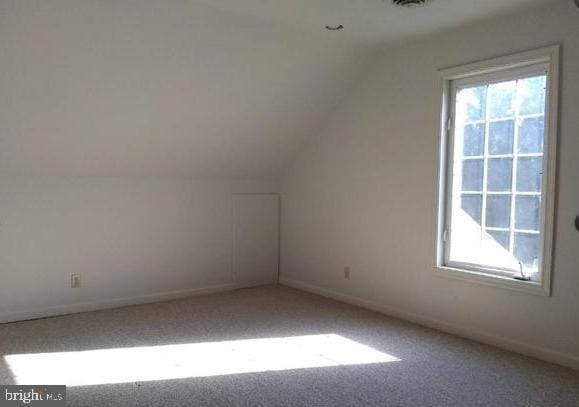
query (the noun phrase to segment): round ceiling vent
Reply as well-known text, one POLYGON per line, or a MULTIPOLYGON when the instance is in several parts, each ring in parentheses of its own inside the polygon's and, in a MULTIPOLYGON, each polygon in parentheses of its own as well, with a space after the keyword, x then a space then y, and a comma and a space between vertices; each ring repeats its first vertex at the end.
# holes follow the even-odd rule
POLYGON ((427 1, 428 0, 392 0, 394 5, 402 7, 416 7, 424 5, 427 1))

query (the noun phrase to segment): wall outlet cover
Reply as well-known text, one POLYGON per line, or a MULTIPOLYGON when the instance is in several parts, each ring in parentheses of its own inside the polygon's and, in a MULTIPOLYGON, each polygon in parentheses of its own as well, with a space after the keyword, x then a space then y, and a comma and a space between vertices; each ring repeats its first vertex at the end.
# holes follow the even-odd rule
POLYGON ((80 274, 73 274, 71 277, 71 288, 80 288, 81 284, 81 278, 80 274))
POLYGON ((346 280, 350 280, 350 276, 351 272, 350 267, 345 267, 344 270, 344 277, 346 280))

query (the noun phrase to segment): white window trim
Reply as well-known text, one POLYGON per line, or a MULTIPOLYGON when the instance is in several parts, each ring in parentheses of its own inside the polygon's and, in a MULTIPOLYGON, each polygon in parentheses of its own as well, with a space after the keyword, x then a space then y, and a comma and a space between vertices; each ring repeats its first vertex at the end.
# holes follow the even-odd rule
POLYGON ((439 169, 436 182, 438 195, 437 199, 438 207, 436 225, 436 235, 435 272, 439 275, 481 284, 495 286, 523 292, 547 296, 551 295, 553 235, 555 214, 556 172, 556 165, 559 86, 559 61, 560 45, 548 47, 446 69, 439 70, 442 88, 442 99, 440 117, 439 169), (465 82, 480 80, 483 75, 485 82, 495 76, 502 77, 510 71, 517 71, 517 75, 528 69, 537 69, 538 64, 546 68, 548 83, 546 97, 546 108, 545 115, 547 126, 543 155, 546 160, 543 177, 543 196, 542 227, 543 231, 541 269, 542 275, 541 282, 533 281, 520 281, 491 269, 478 266, 466 267, 454 264, 445 264, 445 250, 448 245, 444 243, 447 215, 447 201, 448 195, 447 174, 451 160, 449 156, 449 142, 454 131, 454 124, 450 116, 452 91, 451 87, 456 81, 465 82))

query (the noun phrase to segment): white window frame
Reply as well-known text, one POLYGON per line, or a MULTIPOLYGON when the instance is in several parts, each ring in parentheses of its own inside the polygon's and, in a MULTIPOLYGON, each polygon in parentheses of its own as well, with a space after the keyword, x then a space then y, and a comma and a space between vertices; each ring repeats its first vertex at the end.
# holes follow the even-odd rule
POLYGON ((556 177, 557 130, 558 118, 559 66, 560 46, 557 45, 446 69, 439 70, 442 86, 442 95, 440 131, 439 168, 437 181, 438 189, 438 202, 435 269, 437 274, 488 285, 497 286, 519 291, 547 296, 551 295, 553 237, 555 209, 556 177), (541 277, 540 281, 523 281, 517 280, 503 270, 478 265, 452 262, 447 261, 450 238, 450 219, 452 183, 454 123, 453 117, 455 86, 470 86, 480 83, 495 82, 532 75, 543 72, 547 75, 545 118, 545 134, 543 154, 543 175, 541 225, 542 234, 541 245, 542 249, 539 267, 541 277))

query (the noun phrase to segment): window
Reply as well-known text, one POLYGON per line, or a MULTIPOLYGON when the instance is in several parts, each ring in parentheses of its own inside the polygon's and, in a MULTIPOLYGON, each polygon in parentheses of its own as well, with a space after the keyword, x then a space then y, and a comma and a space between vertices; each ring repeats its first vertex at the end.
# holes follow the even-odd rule
POLYGON ((556 127, 558 72, 558 46, 442 71, 444 90, 443 123, 439 185, 439 210, 437 256, 437 269, 459 277, 531 292, 550 295, 550 277, 554 192, 556 127))

